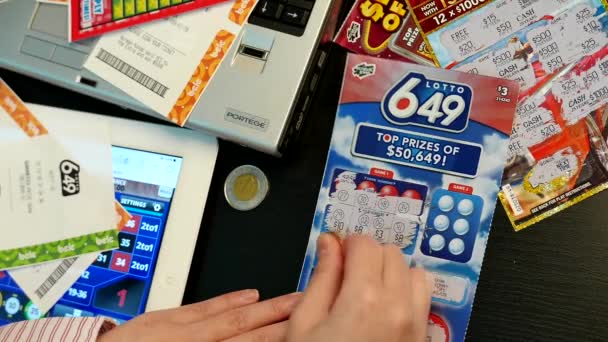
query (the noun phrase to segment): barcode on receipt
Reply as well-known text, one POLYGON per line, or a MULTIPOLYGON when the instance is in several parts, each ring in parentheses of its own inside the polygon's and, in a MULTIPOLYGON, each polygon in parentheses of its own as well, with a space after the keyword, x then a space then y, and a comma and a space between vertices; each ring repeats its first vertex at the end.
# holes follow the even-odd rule
POLYGON ((48 292, 66 273, 72 265, 76 261, 77 257, 72 258, 64 259, 61 263, 50 275, 38 288, 35 292, 37 296, 41 299, 45 296, 48 292))
POLYGON ((117 57, 103 49, 100 50, 96 57, 100 60, 121 73, 130 78, 163 98, 168 89, 168 88, 158 81, 154 79, 117 57))

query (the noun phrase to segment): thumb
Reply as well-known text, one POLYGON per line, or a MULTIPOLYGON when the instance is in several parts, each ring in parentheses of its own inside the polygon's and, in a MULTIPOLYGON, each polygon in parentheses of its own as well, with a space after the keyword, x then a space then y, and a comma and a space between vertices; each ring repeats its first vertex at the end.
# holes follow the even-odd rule
POLYGON ((315 326, 327 316, 333 304, 341 286, 343 274, 343 257, 340 243, 335 235, 323 233, 318 239, 317 244, 318 263, 315 268, 314 272, 301 300, 290 319, 292 326, 290 330, 297 336, 304 332, 309 330, 315 326))

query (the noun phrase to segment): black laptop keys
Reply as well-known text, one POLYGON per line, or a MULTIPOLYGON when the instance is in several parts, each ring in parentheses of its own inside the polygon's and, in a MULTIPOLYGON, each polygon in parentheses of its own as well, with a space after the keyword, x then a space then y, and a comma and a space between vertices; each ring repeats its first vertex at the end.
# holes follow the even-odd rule
POLYGON ((314 0, 259 0, 249 19, 249 23, 257 25, 278 31, 298 36, 303 35, 307 23, 314 4, 314 0))

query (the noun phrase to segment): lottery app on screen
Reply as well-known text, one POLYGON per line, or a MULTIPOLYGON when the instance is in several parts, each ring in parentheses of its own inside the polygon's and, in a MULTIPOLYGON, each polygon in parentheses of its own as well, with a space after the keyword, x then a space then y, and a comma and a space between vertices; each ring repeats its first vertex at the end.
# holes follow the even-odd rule
MULTIPOLYGON (((115 197, 132 216, 119 233, 119 248, 99 254, 96 261, 90 266, 45 316, 56 317, 70 317, 103 315, 115 318, 120 322, 126 321, 144 312, 172 199, 181 168, 183 158, 113 146, 112 151, 115 197)), ((38 310, 5 271, 0 273, 0 325, 22 320, 40 318, 38 310)))
POLYGON ((353 235, 367 235, 384 244, 393 244, 401 248, 404 258, 412 265, 422 266, 434 276, 434 284, 431 314, 428 318, 428 342, 464 341, 500 184, 519 91, 517 82, 359 55, 349 54, 329 152, 299 285, 301 291, 307 286, 316 264, 316 240, 321 232, 332 232, 342 237, 353 235))

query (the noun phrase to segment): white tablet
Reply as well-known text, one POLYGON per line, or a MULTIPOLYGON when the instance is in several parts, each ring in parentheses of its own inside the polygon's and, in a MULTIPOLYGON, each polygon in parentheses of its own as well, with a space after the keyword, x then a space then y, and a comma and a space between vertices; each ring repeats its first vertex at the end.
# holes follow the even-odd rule
MULTIPOLYGON (((102 315, 115 318, 120 322, 128 320, 146 311, 175 307, 181 304, 218 151, 217 139, 185 129, 151 124, 31 104, 27 105, 52 133, 53 127, 74 116, 87 115, 90 126, 100 121, 107 121, 111 125, 113 169, 116 199, 130 212, 132 218, 119 232, 119 249, 103 252, 71 288, 77 293, 86 293, 86 296, 71 296, 67 292, 49 312, 49 316, 85 316, 102 315)), ((0 293, 20 298, 22 303, 28 303, 27 299, 15 283, 6 278, 0 280, 0 293)), ((0 316, 0 323, 7 323, 28 318, 17 314, 8 319, 0 316)))

